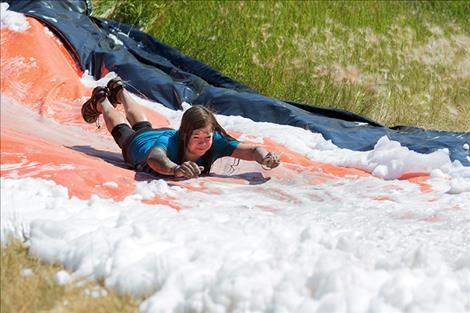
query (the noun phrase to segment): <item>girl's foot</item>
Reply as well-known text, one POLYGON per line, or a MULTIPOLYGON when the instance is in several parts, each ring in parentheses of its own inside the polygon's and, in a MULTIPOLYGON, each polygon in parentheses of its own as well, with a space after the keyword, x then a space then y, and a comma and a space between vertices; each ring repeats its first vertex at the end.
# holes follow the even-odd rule
POLYGON ((113 106, 115 107, 120 103, 118 99, 118 94, 123 90, 124 86, 122 79, 118 76, 109 81, 107 85, 108 91, 109 89, 108 99, 113 106))
POLYGON ((92 123, 96 122, 98 118, 101 113, 96 106, 105 100, 109 93, 107 87, 99 86, 94 88, 92 94, 91 98, 86 101, 83 105, 81 109, 81 113, 84 120, 88 123, 92 123))

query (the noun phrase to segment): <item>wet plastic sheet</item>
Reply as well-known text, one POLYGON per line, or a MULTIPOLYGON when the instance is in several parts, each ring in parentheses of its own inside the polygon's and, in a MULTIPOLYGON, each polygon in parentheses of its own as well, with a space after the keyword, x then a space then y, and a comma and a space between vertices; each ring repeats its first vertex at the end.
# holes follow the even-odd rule
POLYGON ((456 132, 436 131, 410 127, 387 128, 373 121, 353 113, 284 101, 264 96, 202 63, 187 56, 167 45, 133 27, 107 20, 98 19, 90 16, 91 8, 89 1, 18 0, 10 2, 10 9, 36 18, 47 24, 62 39, 72 55, 83 70, 87 70, 96 78, 100 78, 112 70, 125 80, 128 89, 158 102, 169 108, 180 109, 183 102, 211 105, 219 114, 232 115, 239 115, 258 121, 296 126, 320 133, 339 147, 360 151, 371 150, 379 138, 385 135, 412 150, 422 153, 429 153, 439 149, 448 148, 452 160, 457 160, 469 167, 468 150, 463 149, 464 143, 470 143, 470 132, 456 132))

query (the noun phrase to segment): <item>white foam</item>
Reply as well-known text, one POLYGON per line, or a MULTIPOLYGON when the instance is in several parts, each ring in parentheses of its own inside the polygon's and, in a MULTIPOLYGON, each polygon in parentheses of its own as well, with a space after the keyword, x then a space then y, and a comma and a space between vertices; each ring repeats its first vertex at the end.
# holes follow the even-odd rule
MULTIPOLYGON (((316 172, 302 171, 294 175, 282 166, 272 172, 277 178, 245 185, 206 181, 204 186, 213 192, 200 192, 173 186, 162 180, 137 182, 135 192, 120 202, 93 196, 88 200, 70 198, 67 189, 50 181, 30 178, 1 178, 1 232, 29 238, 30 252, 45 261, 62 263, 73 277, 100 278, 108 288, 145 298, 139 309, 143 312, 459 312, 470 311, 469 289, 470 259, 468 250, 470 222, 470 169, 449 160, 447 151, 442 150, 429 154, 416 153, 385 137, 380 139, 372 151, 358 152, 338 148, 318 134, 294 127, 254 122, 246 118, 218 116, 218 120, 229 130, 239 132, 247 139, 268 137, 313 160, 362 168, 376 176, 338 178, 318 184, 308 183, 316 172), (417 184, 395 179, 407 171, 429 171, 432 189, 423 193, 417 184), (183 209, 178 212, 166 205, 143 204, 142 200, 151 199, 158 195, 171 197, 183 209)), ((165 116, 174 128, 178 128, 182 113, 136 97, 138 101, 165 116)), ((242 179, 263 171, 257 164, 242 162, 232 175, 242 179)), ((104 296, 100 288, 90 288, 85 294, 94 297, 104 296)), ((2 164, 2 169, 11 169, 19 165, 2 164)), ((110 73, 98 84, 104 84, 114 74, 110 73)), ((115 188, 114 182, 104 182, 104 186, 115 188)), ((84 76, 84 84, 94 80, 84 76)))
POLYGON ((52 31, 46 26, 44 26, 44 31, 46 34, 47 35, 50 37, 55 37, 52 31))
POLYGON ((119 185, 115 182, 106 182, 102 184, 104 186, 114 188, 118 188, 119 185))
POLYGON ((23 268, 21 271, 21 276, 24 277, 30 277, 34 275, 34 273, 32 269, 30 268, 23 268))
POLYGON ((0 25, 2 28, 4 27, 16 32, 23 32, 27 30, 30 26, 26 18, 23 14, 8 10, 9 4, 3 1, 0 5, 0 25))
POLYGON ((106 86, 107 83, 112 79, 118 76, 115 72, 111 72, 99 80, 95 80, 89 73, 87 69, 85 71, 80 79, 81 83, 86 87, 89 88, 93 88, 99 86, 106 86))
MULTIPOLYGON (((429 303, 434 303, 436 308, 449 311, 470 309, 466 295, 468 284, 463 278, 470 273, 466 248, 470 211, 464 204, 470 202, 470 193, 451 194, 444 190, 420 193, 417 186, 405 181, 395 181, 391 190, 389 182, 372 176, 353 179, 338 179, 320 186, 270 181, 263 184, 261 193, 258 186, 206 183, 206 187, 218 189, 216 194, 196 192, 169 185, 164 181, 139 182, 134 194, 119 203, 94 196, 88 201, 69 198, 66 189, 44 180, 32 179, 2 179, 2 229, 19 222, 30 224, 22 231, 30 240, 30 252, 44 260, 63 263, 75 276, 89 276, 102 279, 106 286, 122 293, 146 297, 140 308, 142 312, 178 311, 211 312, 284 310, 291 312, 301 307, 312 312, 335 312, 339 310, 365 312, 378 310, 401 311, 408 309, 426 311, 432 309, 429 303), (139 201, 157 195, 169 195, 185 208, 179 212, 163 205, 146 205, 139 201), (388 197, 389 201, 373 200, 377 197, 388 197)), ((432 179, 441 179, 449 174, 436 172, 432 179)))
POLYGON ((62 271, 58 271, 55 275, 56 282, 60 285, 64 285, 68 284, 71 280, 71 276, 70 275, 67 271, 61 270, 62 271))
POLYGON ((91 288, 86 288, 83 293, 84 293, 85 296, 89 296, 93 298, 99 298, 107 296, 108 294, 106 290, 98 286, 95 286, 91 288))

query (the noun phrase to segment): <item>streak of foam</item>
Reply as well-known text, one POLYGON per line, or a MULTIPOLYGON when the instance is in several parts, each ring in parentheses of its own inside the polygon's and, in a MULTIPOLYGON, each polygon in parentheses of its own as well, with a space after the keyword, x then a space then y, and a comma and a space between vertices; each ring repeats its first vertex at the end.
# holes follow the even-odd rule
POLYGON ((18 73, 27 69, 30 65, 28 60, 21 56, 10 58, 1 58, 0 76, 2 77, 2 84, 7 84, 9 88, 3 88, 1 89, 14 90, 14 96, 17 100, 22 101, 25 99, 31 87, 31 83, 19 81, 15 79, 10 79, 18 73))

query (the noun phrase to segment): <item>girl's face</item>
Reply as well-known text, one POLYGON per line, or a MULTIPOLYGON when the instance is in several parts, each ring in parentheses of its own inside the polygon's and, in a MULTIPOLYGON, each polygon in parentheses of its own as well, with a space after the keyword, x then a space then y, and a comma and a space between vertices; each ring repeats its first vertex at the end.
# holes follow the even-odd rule
POLYGON ((210 149, 212 145, 213 133, 211 125, 207 126, 193 131, 189 140, 187 147, 188 152, 199 157, 203 155, 210 149))

